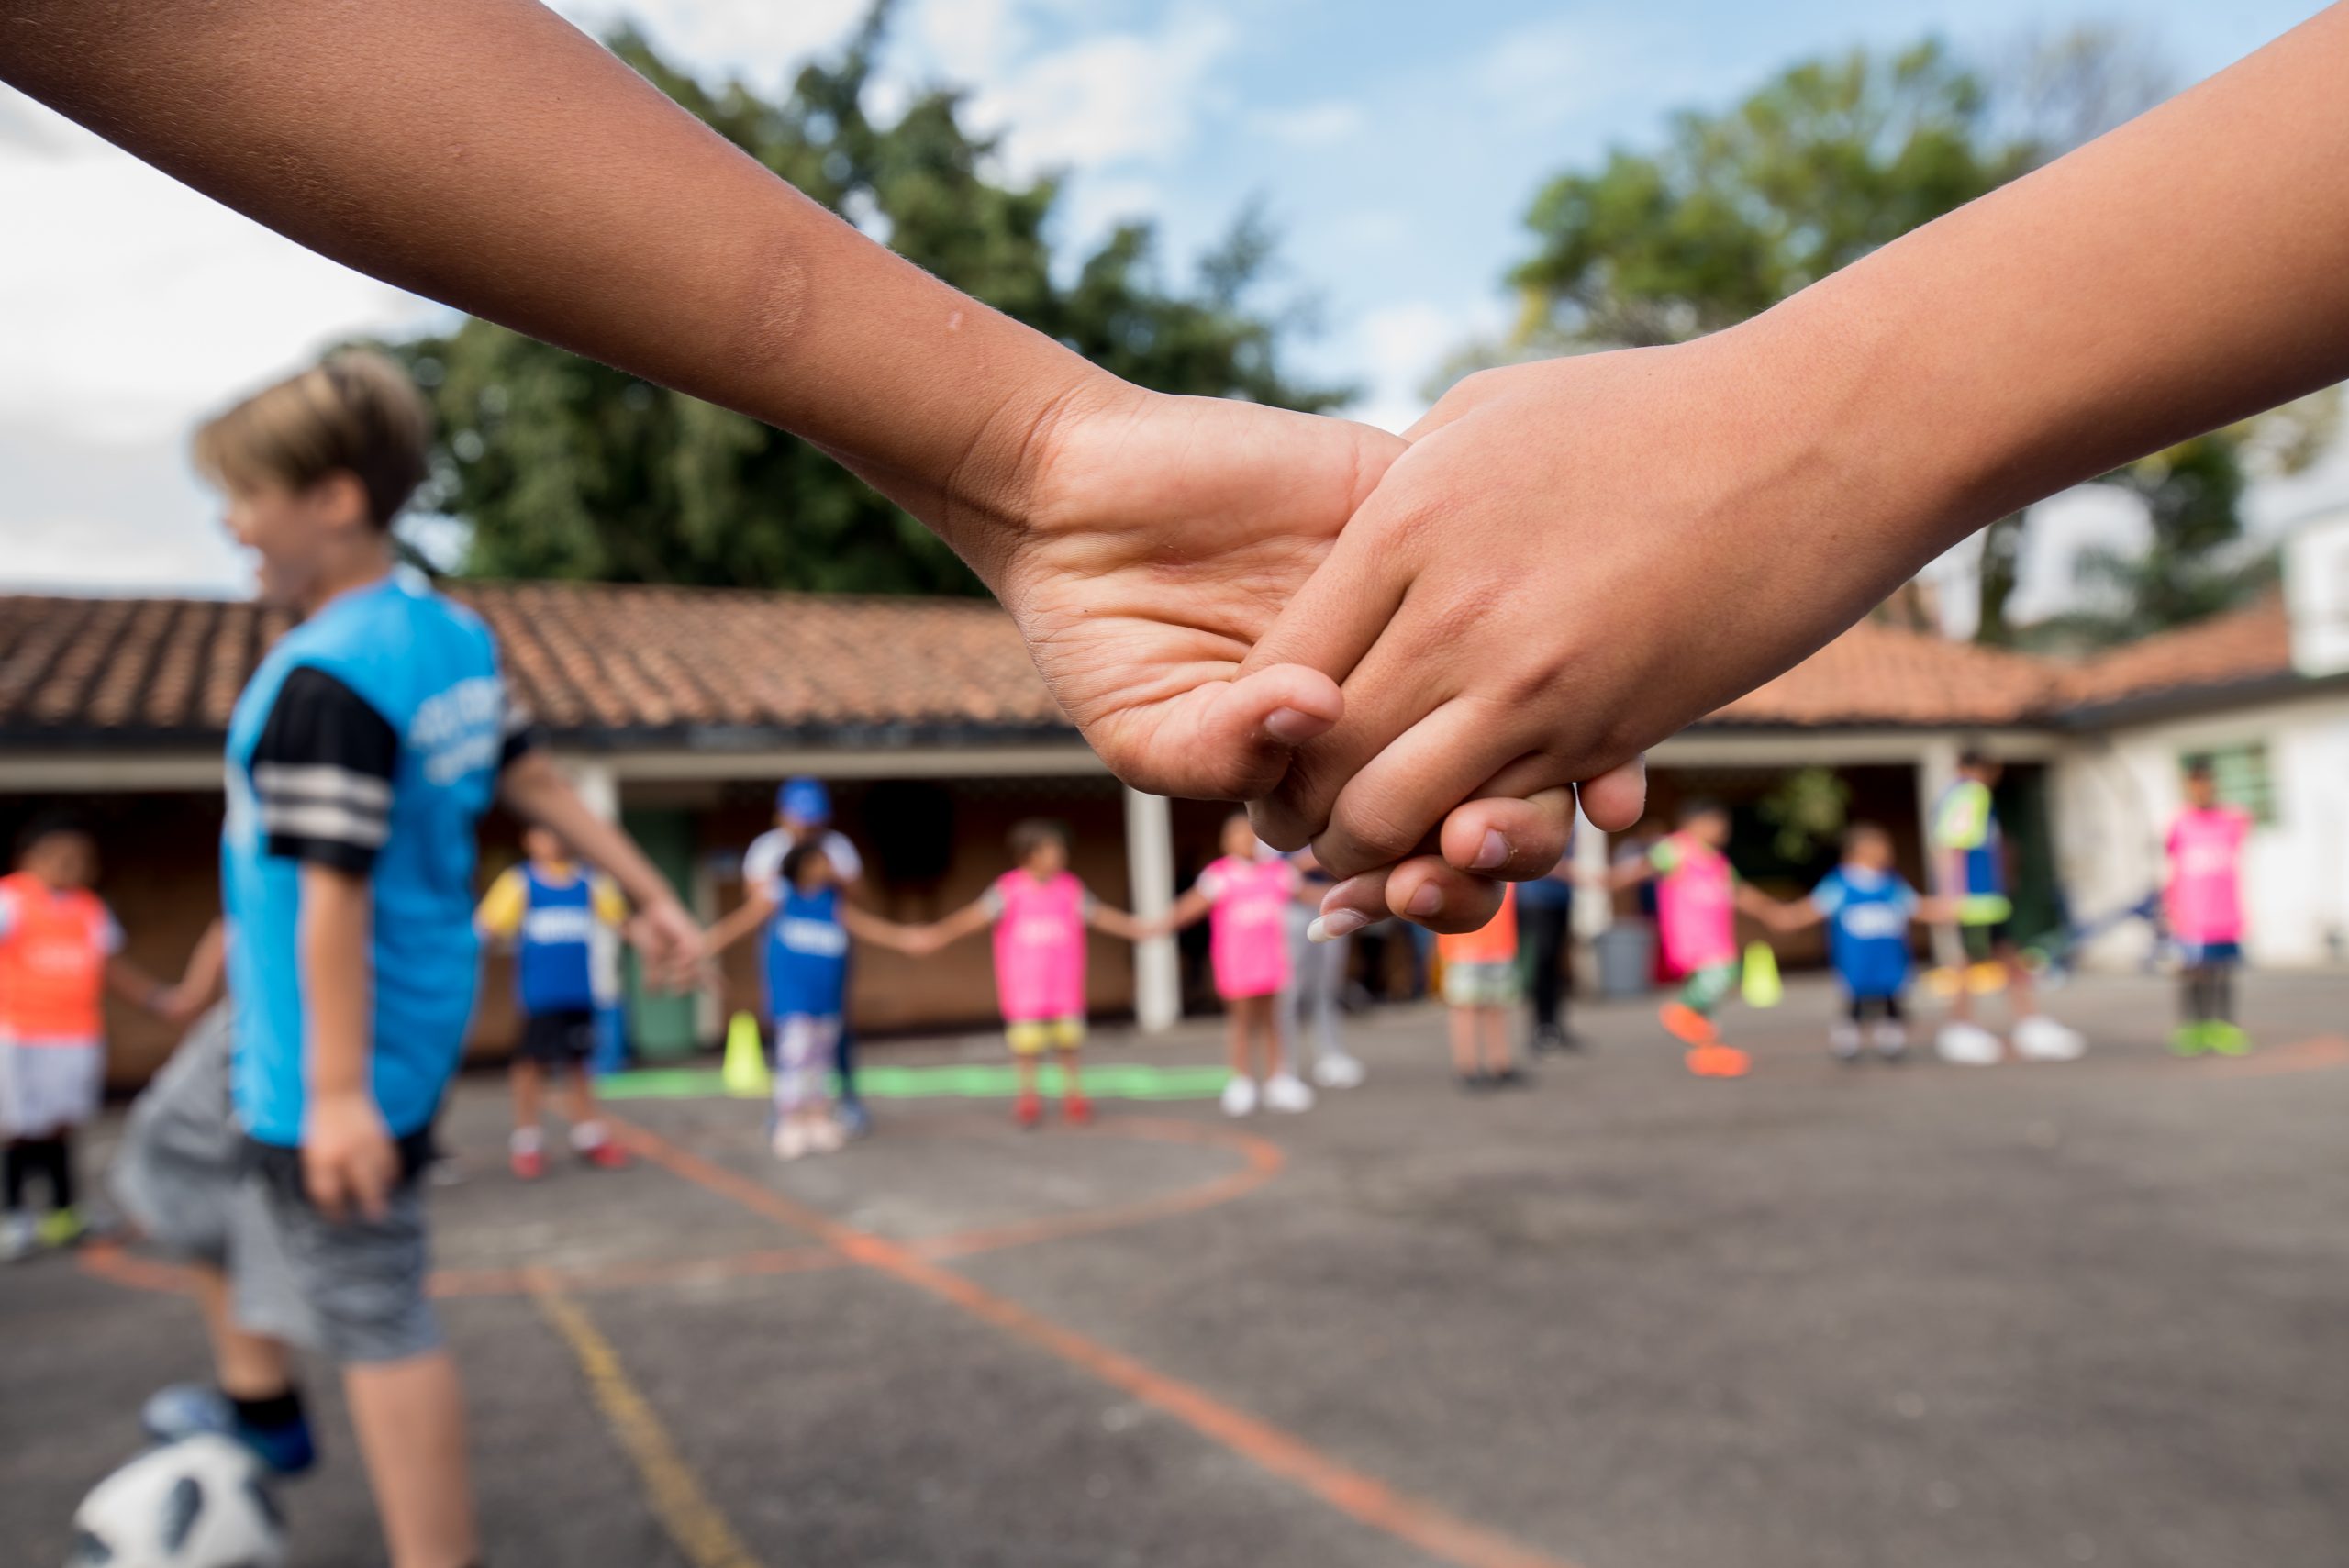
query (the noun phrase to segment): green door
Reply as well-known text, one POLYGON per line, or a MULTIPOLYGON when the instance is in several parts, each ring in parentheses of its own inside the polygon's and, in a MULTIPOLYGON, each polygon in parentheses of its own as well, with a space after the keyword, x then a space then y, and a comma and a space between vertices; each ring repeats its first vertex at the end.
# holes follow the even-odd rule
MULTIPOLYGON (((648 1062, 673 1060, 691 1054, 700 1044, 696 1037, 696 998, 693 994, 665 995, 646 991, 633 953, 623 958, 628 1036, 635 1058, 648 1062)), ((694 819, 691 812, 674 808, 621 810, 621 824, 662 873, 681 893, 689 895, 694 866, 694 819)))

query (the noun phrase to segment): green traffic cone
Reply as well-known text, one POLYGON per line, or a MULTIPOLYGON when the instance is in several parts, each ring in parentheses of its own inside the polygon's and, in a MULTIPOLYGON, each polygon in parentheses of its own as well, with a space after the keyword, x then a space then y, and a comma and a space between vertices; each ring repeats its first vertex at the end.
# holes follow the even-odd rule
POLYGON ((722 1086, 729 1096, 740 1098, 763 1098, 772 1091, 772 1079, 756 1020, 748 1011, 733 1014, 728 1031, 721 1076, 722 1086))
POLYGON ((1759 1009, 1774 1008, 1783 999, 1783 984, 1774 951, 1767 942, 1756 941, 1750 944, 1745 952, 1742 973, 1742 998, 1747 1006, 1759 1009))

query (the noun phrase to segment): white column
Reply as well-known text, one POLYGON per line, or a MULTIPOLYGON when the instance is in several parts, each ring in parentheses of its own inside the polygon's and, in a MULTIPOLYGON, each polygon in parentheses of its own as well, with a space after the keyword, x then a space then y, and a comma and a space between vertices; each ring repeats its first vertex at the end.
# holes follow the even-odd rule
MULTIPOLYGON (((1614 904, 1612 895, 1602 887, 1576 884, 1573 896, 1573 929, 1577 936, 1586 940, 1598 936, 1611 925, 1614 904)), ((1576 832, 1569 858, 1573 870, 1586 876, 1603 876, 1609 867, 1608 836, 1591 826, 1577 810, 1576 832)))
MULTIPOLYGON (((1925 866, 1920 891, 1930 896, 1948 891, 1939 886, 1942 858, 1935 843, 1935 809, 1943 795, 1958 781, 1959 743, 1952 737, 1934 737, 1925 740, 1916 764, 1916 783, 1925 866)), ((1943 922, 1932 925, 1930 940, 1934 962, 1946 968, 1964 963, 1964 944, 1956 929, 1943 922)))
POLYGON ((619 793, 616 776, 609 765, 595 762, 572 762, 563 768, 582 802, 596 816, 607 821, 617 822, 619 815, 619 793))
MULTIPOLYGON (((1123 790, 1130 884, 1135 916, 1145 922, 1158 918, 1169 911, 1174 895, 1170 805, 1166 799, 1127 788, 1123 790)), ((1178 956, 1173 937, 1158 937, 1138 944, 1135 955, 1135 1003, 1138 1023, 1144 1032, 1163 1031, 1180 1019, 1181 1006, 1178 956)))

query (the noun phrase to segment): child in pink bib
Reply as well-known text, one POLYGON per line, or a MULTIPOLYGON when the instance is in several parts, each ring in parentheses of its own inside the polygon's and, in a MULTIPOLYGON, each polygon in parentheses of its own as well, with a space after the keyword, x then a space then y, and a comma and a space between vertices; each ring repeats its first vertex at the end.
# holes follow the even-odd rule
POLYGON ((1252 1113, 1260 1099, 1257 1044, 1261 1042, 1261 1099, 1275 1110, 1304 1110, 1313 1103, 1311 1091, 1282 1065, 1275 1018, 1276 1000, 1290 980, 1286 929, 1286 909, 1299 895, 1301 879, 1294 863, 1264 849, 1244 813, 1233 815, 1221 830, 1222 856, 1209 864, 1166 917, 1163 929, 1173 931, 1211 915, 1210 951, 1218 994, 1225 1000, 1232 1074, 1222 1099, 1228 1115, 1252 1113))
POLYGON ((1095 927, 1133 941, 1144 935, 1141 926, 1124 912, 1099 904, 1068 868, 1069 846, 1065 833, 1055 824, 1033 819, 1017 824, 1009 840, 1017 866, 998 878, 979 900, 926 929, 920 939, 929 952, 991 923, 994 927, 994 967, 999 1004, 1019 1080, 1014 1118, 1022 1128, 1034 1128, 1042 1118, 1038 1066, 1048 1051, 1059 1051, 1063 1070, 1063 1113, 1072 1125, 1089 1123, 1093 1111, 1079 1084, 1076 1058, 1085 1032, 1087 929, 1095 927))
POLYGON ((1740 970, 1734 917, 1741 909, 1767 923, 1777 911, 1775 902, 1740 881, 1725 853, 1732 826, 1727 809, 1717 803, 1699 799, 1683 805, 1675 831, 1655 843, 1645 856, 1621 863, 1608 873, 1576 879, 1614 891, 1654 881, 1660 943, 1668 966, 1683 982, 1679 994, 1659 1010, 1665 1029, 1687 1046, 1687 1063, 1699 1076, 1742 1077, 1751 1065, 1745 1051, 1721 1044, 1714 1015, 1737 984, 1740 970))
POLYGON ((2165 840, 2170 872, 2164 903, 2170 929, 2182 951, 2180 1022, 2171 1043, 2178 1054, 2240 1054, 2248 1049, 2248 1039, 2234 1020, 2234 973, 2240 964, 2243 920, 2241 890, 2241 860, 2253 820, 2243 809, 2218 803, 2214 776, 2207 762, 2189 764, 2183 785, 2187 803, 2172 822, 2165 840))

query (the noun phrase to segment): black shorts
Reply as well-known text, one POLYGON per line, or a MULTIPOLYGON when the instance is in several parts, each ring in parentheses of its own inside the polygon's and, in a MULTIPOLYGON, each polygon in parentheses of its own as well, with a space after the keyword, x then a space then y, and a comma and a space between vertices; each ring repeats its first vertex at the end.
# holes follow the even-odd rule
POLYGON ((1987 962, 2012 949, 2016 946, 2012 921, 2009 919, 1978 925, 1968 925, 1961 928, 1965 947, 1970 960, 1976 962, 1987 962))
POLYGON ((1849 1004, 1849 1016, 1854 1023, 1865 1023, 1877 1017, 1895 1023, 1906 1021, 1900 995, 1852 995, 1849 1004))
POLYGON ((575 1009, 527 1015, 517 1058, 548 1067, 578 1066, 589 1061, 595 1050, 597 1018, 592 1009, 575 1009))

